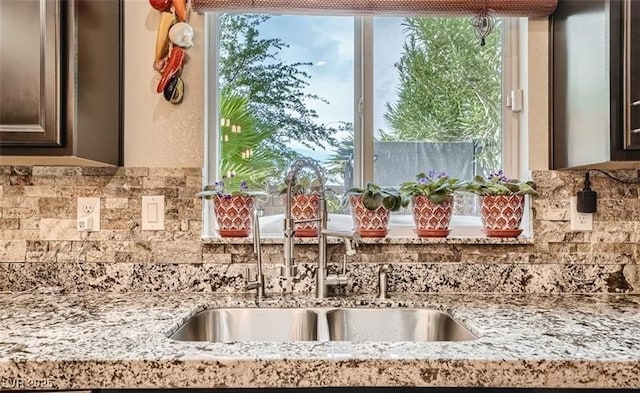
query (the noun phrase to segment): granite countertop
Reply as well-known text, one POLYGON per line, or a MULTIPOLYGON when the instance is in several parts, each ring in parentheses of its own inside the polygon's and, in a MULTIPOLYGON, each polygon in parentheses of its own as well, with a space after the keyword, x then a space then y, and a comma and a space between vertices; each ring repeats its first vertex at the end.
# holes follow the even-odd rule
POLYGON ((363 297, 317 301, 310 297, 272 298, 257 304, 252 297, 189 293, 65 294, 0 294, 0 389, 65 389, 110 388, 391 386, 578 387, 640 387, 640 298, 628 295, 602 296, 461 295, 404 295, 383 301, 363 297), (422 307, 447 311, 480 337, 476 340, 464 342, 399 343, 381 342, 211 343, 179 342, 166 338, 188 317, 205 308, 226 307, 422 307))

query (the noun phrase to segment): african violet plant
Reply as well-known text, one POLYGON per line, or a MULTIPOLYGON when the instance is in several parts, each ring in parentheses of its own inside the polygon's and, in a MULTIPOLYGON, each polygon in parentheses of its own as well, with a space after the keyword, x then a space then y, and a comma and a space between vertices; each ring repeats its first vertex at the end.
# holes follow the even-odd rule
POLYGON ((467 182, 456 178, 450 178, 446 173, 442 172, 438 174, 434 170, 430 170, 426 173, 419 173, 416 177, 416 181, 403 183, 399 190, 402 194, 408 197, 421 196, 426 196, 433 204, 439 204, 443 202, 456 191, 462 189, 466 186, 467 182))
POLYGON ((344 195, 343 202, 346 206, 350 196, 361 196, 363 205, 369 210, 375 210, 382 206, 383 206, 390 211, 396 211, 403 207, 407 206, 409 201, 403 197, 401 193, 396 189, 389 187, 382 187, 368 182, 365 188, 352 188, 346 191, 344 195))
POLYGON ((515 179, 509 179, 501 169, 485 177, 477 175, 472 183, 467 184, 464 188, 465 191, 478 195, 484 196, 491 195, 538 195, 537 191, 533 188, 534 183, 529 181, 525 182, 515 179))
MULTIPOLYGON (((225 188, 225 181, 227 180, 227 176, 223 176, 222 180, 218 181, 211 185, 204 186, 203 191, 199 192, 196 196, 202 197, 206 199, 212 199, 217 196, 222 197, 228 198, 234 196, 261 196, 266 195, 266 193, 257 191, 250 191, 248 184, 244 179, 240 182, 238 190, 230 191, 225 188)), ((230 177, 234 177, 233 173, 230 177)))
MULTIPOLYGON (((311 180, 308 176, 298 176, 292 188, 292 195, 311 194, 316 193, 320 190, 321 184, 318 179, 311 180)), ((287 185, 283 183, 279 186, 279 190, 280 194, 287 194, 287 185)))

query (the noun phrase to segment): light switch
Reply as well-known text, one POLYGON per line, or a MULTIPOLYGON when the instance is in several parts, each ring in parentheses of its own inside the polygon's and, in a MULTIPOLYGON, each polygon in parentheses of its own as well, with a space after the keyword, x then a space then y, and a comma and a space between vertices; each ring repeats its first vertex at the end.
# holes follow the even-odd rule
POLYGON ((164 196, 142 196, 142 230, 165 230, 164 221, 164 211, 165 207, 164 196))
POLYGON ((148 222, 151 223, 157 223, 158 221, 158 204, 155 202, 151 202, 147 204, 148 218, 148 222))

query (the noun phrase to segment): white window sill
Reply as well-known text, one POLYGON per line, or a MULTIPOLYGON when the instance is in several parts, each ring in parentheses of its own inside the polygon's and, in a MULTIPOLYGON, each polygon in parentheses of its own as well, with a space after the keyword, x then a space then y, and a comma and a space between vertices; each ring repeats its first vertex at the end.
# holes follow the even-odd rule
MULTIPOLYGON (((368 244, 513 244, 517 245, 526 244, 533 244, 533 238, 527 235, 525 230, 521 236, 515 238, 486 237, 481 229, 479 217, 453 217, 451 225, 451 232, 447 238, 420 238, 415 233, 411 215, 392 215, 388 235, 383 238, 361 238, 359 243, 368 244)), ((275 215, 260 218, 262 244, 283 244, 282 227, 283 215, 275 215)), ((344 215, 330 214, 328 226, 331 230, 352 231, 352 219, 350 215, 344 215)), ((252 238, 224 238, 216 236, 202 238, 205 243, 214 244, 252 244, 252 238)), ((317 244, 317 238, 295 238, 295 244, 317 244)), ((329 238, 328 243, 341 243, 340 239, 329 238)))

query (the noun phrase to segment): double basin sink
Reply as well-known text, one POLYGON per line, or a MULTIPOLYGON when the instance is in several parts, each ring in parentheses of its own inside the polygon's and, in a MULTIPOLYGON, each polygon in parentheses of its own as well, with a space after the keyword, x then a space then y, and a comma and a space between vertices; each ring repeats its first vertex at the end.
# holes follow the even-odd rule
POLYGON ((391 342, 407 341, 414 342, 443 341, 464 341, 476 339, 475 335, 448 314, 437 310, 417 309, 306 308, 222 308, 206 310, 194 315, 169 338, 180 341, 234 342, 251 341, 285 342, 298 341, 352 341, 357 342, 368 341, 391 342))

